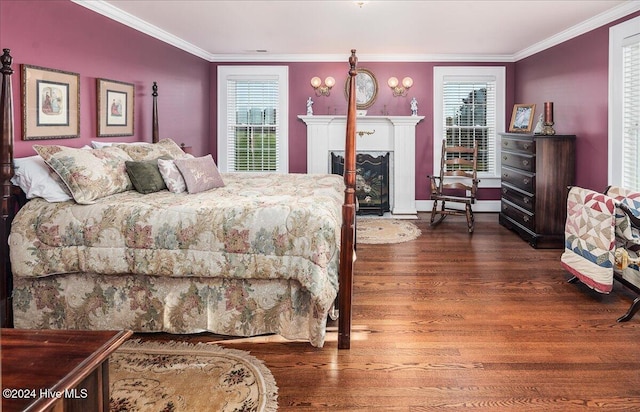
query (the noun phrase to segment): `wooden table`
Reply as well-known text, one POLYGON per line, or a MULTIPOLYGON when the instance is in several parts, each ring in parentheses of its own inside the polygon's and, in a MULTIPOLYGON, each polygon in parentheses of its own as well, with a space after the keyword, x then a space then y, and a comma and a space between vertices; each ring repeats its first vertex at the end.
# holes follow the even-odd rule
POLYGON ((35 330, 0 329, 1 368, 2 372, 2 411, 109 411, 109 401, 108 357, 131 335, 132 331, 35 330))

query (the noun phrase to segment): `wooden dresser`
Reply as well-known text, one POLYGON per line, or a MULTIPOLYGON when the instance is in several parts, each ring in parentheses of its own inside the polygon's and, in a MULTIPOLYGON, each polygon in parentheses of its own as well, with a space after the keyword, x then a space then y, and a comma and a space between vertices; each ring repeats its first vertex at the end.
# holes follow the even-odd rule
POLYGON ((568 187, 574 184, 575 144, 576 135, 559 135, 549 136, 515 133, 503 133, 501 137, 501 210, 499 218, 500 224, 516 232, 534 248, 564 248, 564 228, 566 217, 566 201, 568 193, 568 187))
POLYGON ((109 393, 108 357, 133 333, 129 331, 42 330, 41 330, 0 329, 0 338, 2 394, 1 410, 5 412, 20 411, 64 412, 109 411, 109 393))

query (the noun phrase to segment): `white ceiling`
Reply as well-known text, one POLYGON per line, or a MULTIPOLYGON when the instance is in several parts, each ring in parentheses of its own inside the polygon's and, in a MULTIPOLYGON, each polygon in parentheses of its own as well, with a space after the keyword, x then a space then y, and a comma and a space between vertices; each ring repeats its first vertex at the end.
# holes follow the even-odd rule
POLYGON ((354 47, 361 60, 396 61, 471 60, 514 61, 595 28, 640 9, 640 0, 480 0, 370 1, 360 7, 350 0, 263 0, 259 1, 239 0, 234 1, 212 0, 72 0, 79 4, 151 35, 210 61, 342 61, 354 47))

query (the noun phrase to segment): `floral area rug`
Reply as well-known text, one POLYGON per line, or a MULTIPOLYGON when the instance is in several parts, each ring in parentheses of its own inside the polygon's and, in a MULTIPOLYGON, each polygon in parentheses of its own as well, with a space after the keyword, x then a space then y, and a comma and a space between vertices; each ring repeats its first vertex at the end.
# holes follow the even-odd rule
POLYGON ((276 411, 278 407, 277 402, 277 386, 269 369, 260 361, 247 352, 204 343, 194 344, 178 342, 142 342, 135 340, 126 342, 109 359, 110 401, 110 410, 119 412, 132 411, 152 411, 157 412, 182 411, 222 411, 276 411))
POLYGON ((356 231, 356 242, 364 244, 378 244, 399 243, 414 240, 421 235, 421 231, 416 225, 409 221, 396 219, 376 218, 357 218, 356 231))

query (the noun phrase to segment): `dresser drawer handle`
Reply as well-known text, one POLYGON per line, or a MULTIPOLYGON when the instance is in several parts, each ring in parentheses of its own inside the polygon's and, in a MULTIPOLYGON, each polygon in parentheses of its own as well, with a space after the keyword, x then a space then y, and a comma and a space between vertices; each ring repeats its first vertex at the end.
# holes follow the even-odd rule
POLYGON ((530 146, 528 145, 530 144, 524 144, 523 147, 525 150, 528 150, 530 146))
POLYGON ((526 197, 523 197, 523 203, 528 204, 530 203, 530 198, 526 197))
POLYGON ((503 173, 503 177, 506 178, 510 177, 509 176, 508 173, 503 173))
POLYGON ((509 142, 505 140, 504 142, 503 140, 503 145, 506 146, 508 146, 509 142))
POLYGON ((527 160, 523 160, 523 162, 522 162, 524 166, 529 166, 529 161, 527 160))
POLYGON ((505 194, 507 193, 507 189, 506 188, 502 188, 502 193, 505 194))
POLYGON ((523 216, 523 221, 525 222, 529 222, 529 217, 526 215, 523 216))
POLYGON ((529 184, 530 180, 528 178, 524 178, 523 181, 524 184, 527 185, 529 184))
POLYGON ((506 161, 507 159, 508 161, 508 155, 507 157, 506 155, 501 158, 506 161))

